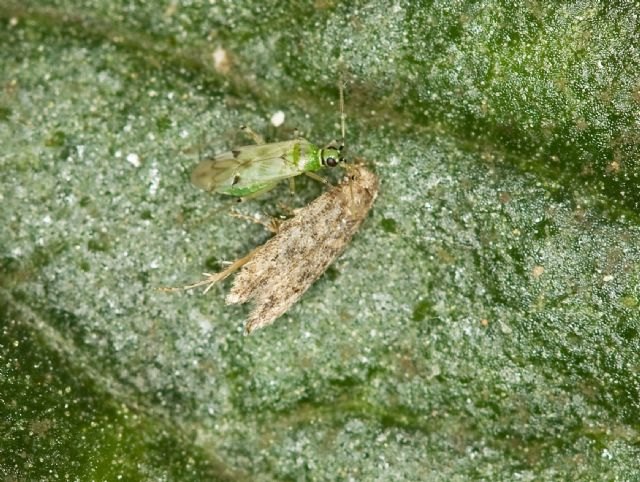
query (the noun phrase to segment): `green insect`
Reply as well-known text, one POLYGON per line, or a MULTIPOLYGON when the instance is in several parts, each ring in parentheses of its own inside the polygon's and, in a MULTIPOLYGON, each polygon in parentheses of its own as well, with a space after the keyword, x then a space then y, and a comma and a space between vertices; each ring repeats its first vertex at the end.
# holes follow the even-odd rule
POLYGON ((340 86, 340 99, 342 140, 338 145, 335 141, 322 148, 302 138, 274 143, 265 143, 263 138, 244 125, 240 128, 252 137, 256 144, 238 147, 201 161, 192 172, 191 181, 197 187, 205 190, 239 197, 256 196, 273 188, 280 181, 304 174, 326 183, 325 179, 314 173, 326 166, 334 167, 346 160, 343 156, 345 132, 344 98, 342 86, 340 86))

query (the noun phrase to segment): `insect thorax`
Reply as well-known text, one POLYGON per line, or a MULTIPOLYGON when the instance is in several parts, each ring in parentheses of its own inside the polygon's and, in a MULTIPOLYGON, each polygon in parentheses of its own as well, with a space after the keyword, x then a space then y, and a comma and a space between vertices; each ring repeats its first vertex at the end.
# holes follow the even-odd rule
POLYGON ((318 146, 306 141, 296 143, 291 151, 287 156, 287 160, 293 164, 298 169, 302 172, 316 171, 322 168, 323 166, 321 155, 321 150, 318 146))

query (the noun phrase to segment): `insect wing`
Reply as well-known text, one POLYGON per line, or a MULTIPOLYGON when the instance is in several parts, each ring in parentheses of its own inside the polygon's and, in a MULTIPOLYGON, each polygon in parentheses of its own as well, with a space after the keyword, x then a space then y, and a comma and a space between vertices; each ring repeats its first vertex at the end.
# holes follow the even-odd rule
POLYGON ((191 182, 197 187, 207 191, 215 191, 232 186, 235 174, 241 166, 230 152, 226 152, 213 159, 206 159, 200 162, 192 172, 191 177, 191 182))
POLYGON ((298 175, 302 172, 293 161, 292 154, 295 148, 301 152, 305 152, 309 143, 306 141, 298 140, 259 145, 242 146, 230 151, 222 153, 213 158, 201 161, 192 172, 191 181, 195 186, 208 191, 225 191, 232 188, 243 188, 270 183, 298 175))
POLYGON ((270 324, 294 304, 347 246, 372 207, 378 192, 378 177, 361 165, 355 165, 342 183, 323 194, 311 203, 297 211, 295 216, 281 224, 277 234, 263 245, 257 248, 244 259, 242 271, 236 276, 231 290, 226 299, 227 304, 243 303, 253 299, 255 306, 246 323, 246 333, 270 324))

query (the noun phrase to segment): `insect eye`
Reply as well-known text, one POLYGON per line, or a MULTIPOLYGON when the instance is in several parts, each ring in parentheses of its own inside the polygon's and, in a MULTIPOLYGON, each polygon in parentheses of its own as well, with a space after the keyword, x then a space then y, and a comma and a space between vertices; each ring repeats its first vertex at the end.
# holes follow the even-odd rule
POLYGON ((335 158, 333 157, 327 157, 325 161, 326 165, 327 165, 330 167, 335 167, 337 164, 337 162, 335 158))

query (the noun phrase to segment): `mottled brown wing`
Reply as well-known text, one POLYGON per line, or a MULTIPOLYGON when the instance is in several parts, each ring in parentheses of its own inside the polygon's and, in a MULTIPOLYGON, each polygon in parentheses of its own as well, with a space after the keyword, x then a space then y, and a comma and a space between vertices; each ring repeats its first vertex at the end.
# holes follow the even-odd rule
POLYGON ((227 303, 233 304, 254 301, 255 306, 246 323, 246 333, 270 324, 293 305, 346 247, 371 208, 378 192, 378 177, 360 165, 350 168, 346 180, 322 195, 307 206, 297 211, 295 217, 283 223, 275 236, 253 252, 251 259, 236 276, 231 290, 227 297, 227 303))

